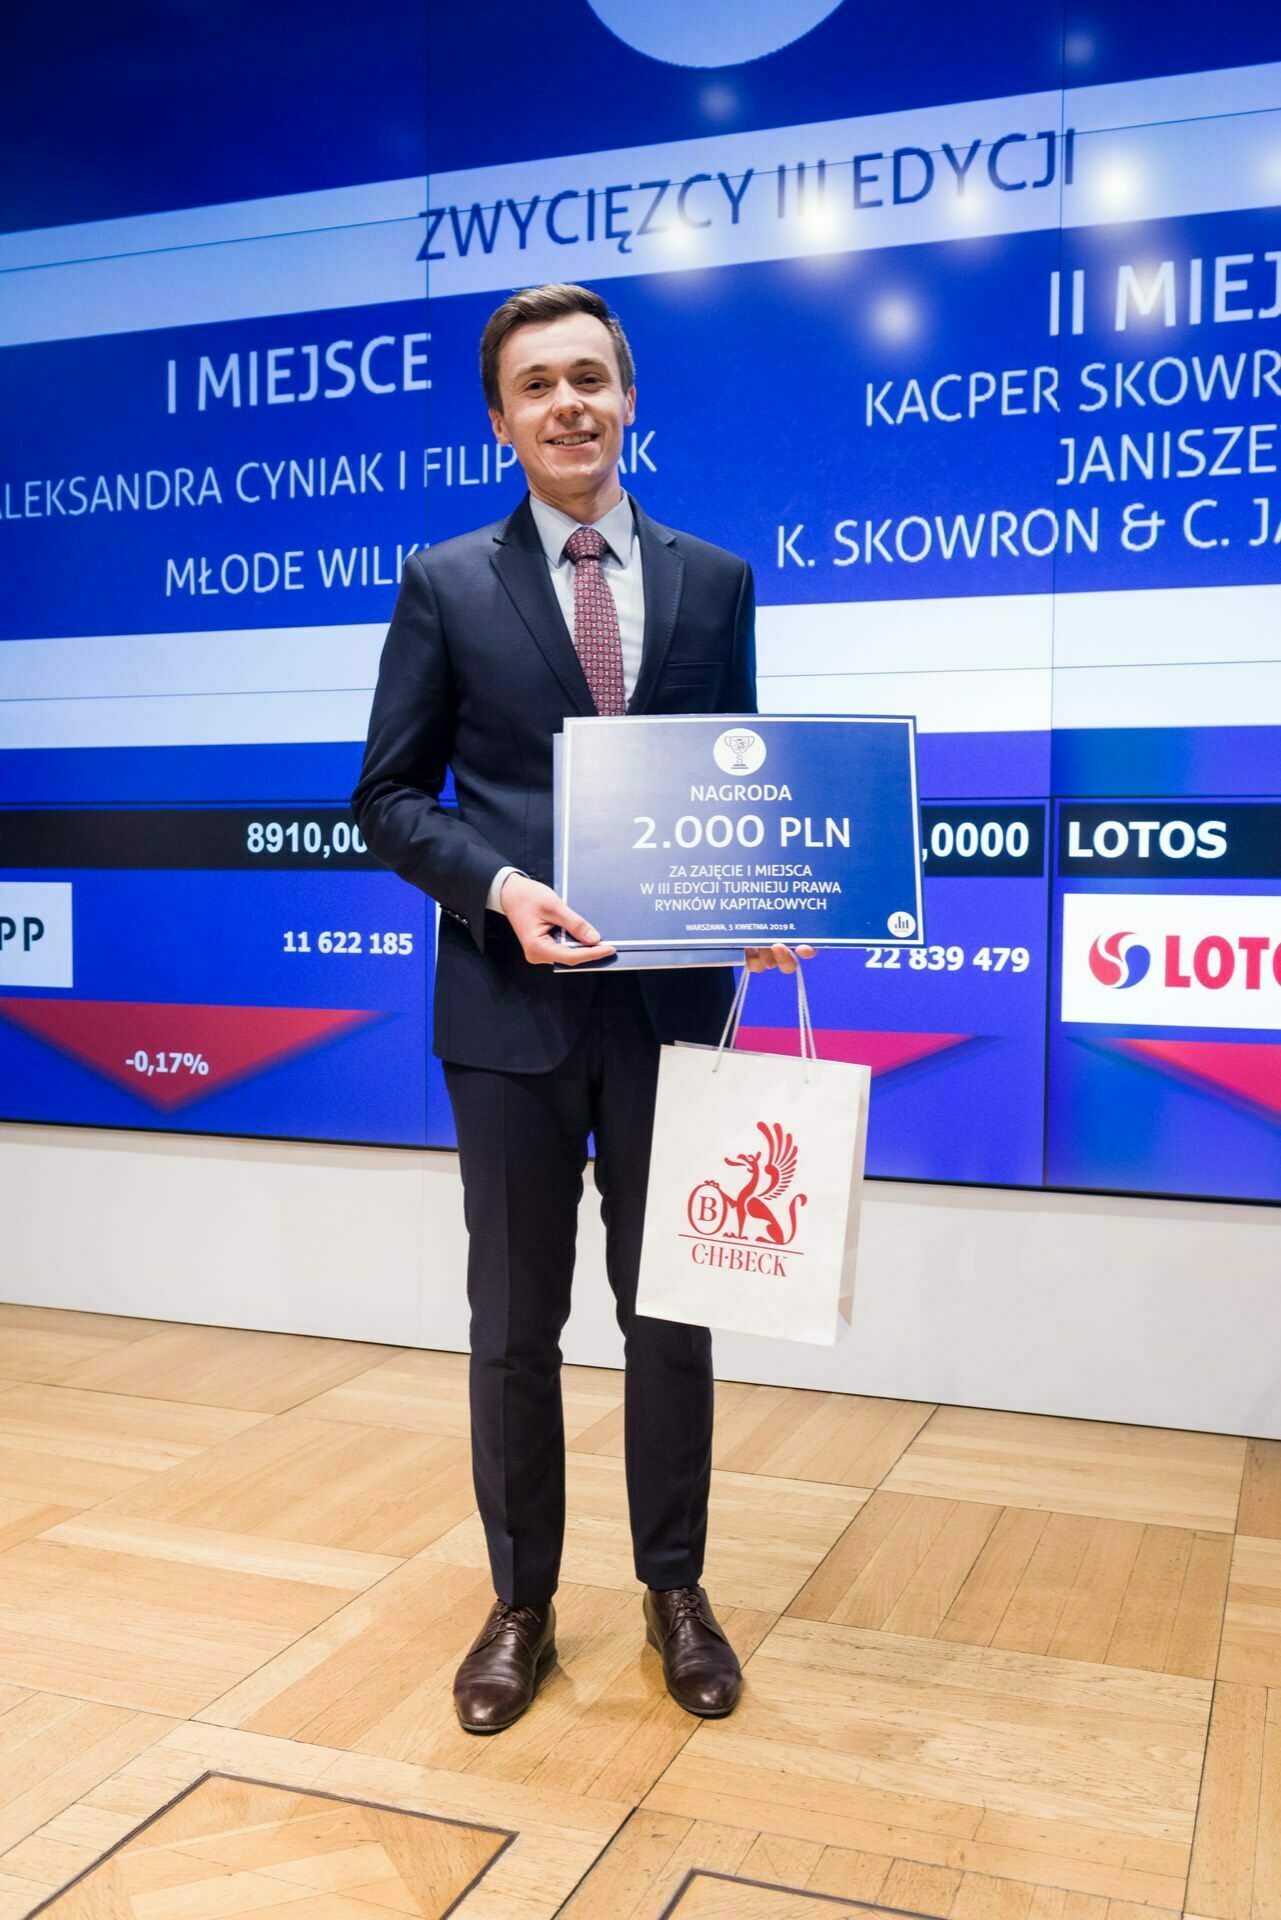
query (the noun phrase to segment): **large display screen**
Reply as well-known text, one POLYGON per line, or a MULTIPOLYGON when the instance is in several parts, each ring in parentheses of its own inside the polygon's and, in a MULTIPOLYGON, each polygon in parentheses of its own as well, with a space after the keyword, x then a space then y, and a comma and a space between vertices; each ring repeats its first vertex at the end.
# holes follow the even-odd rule
MULTIPOLYGON (((426 1146, 451 1144, 450 1116, 429 1041, 434 906, 373 862, 349 813, 381 645, 405 554, 509 513, 524 488, 510 450, 493 441, 476 372, 482 322, 510 288, 556 278, 594 285, 617 307, 637 358, 638 418, 625 439, 622 480, 654 517, 744 554, 756 573, 761 710, 917 715, 929 947, 821 955, 809 972, 820 1050, 874 1067, 868 1169, 901 1178, 1281 1200, 1281 15, 1259 3, 1197 14, 1143 0, 981 1, 965 12, 918 0, 873 18, 852 2, 679 8, 651 0, 496 0, 484 8, 388 1, 349 17, 226 8, 49 42, 34 9, 18 9, 19 109, 0 139, 10 189, 0 287, 0 1117, 426 1146)), ((757 981, 748 1000, 746 1044, 793 1045, 786 983, 757 981)))

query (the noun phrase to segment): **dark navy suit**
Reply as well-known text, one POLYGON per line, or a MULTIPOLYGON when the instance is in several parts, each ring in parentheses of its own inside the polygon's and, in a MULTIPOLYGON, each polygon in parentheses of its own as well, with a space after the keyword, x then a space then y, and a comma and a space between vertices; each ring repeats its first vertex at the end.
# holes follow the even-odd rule
MULTIPOLYGON (((634 1315, 659 1042, 716 1038, 728 1007, 732 977, 726 968, 575 977, 528 964, 505 916, 485 910, 489 885, 502 865, 553 883, 553 740, 568 716, 595 712, 526 498, 507 520, 410 556, 382 656, 354 813, 373 853, 442 904, 435 1000, 435 1050, 442 1059, 457 1123, 468 1229, 473 1461, 497 1593, 515 1605, 549 1599, 558 1577, 565 1500, 558 1339, 569 1310, 576 1219, 589 1132, 594 1131, 610 1281, 625 1342, 627 1479, 637 1573, 649 1586, 695 1585, 701 1574, 711 1442, 711 1353, 706 1331, 634 1315), (457 811, 439 805, 447 768, 453 769, 457 811)), ((643 654, 629 713, 755 712, 754 599, 750 569, 732 554, 652 521, 633 503, 645 598, 643 654)))

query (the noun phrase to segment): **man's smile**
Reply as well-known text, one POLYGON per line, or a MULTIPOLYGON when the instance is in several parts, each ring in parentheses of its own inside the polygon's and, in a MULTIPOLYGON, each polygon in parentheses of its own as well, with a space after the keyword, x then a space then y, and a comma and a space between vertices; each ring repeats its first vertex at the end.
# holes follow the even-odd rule
POLYGON ((557 446, 575 447, 591 443, 600 437, 598 431, 593 430, 564 434, 547 438, 546 444, 557 446))

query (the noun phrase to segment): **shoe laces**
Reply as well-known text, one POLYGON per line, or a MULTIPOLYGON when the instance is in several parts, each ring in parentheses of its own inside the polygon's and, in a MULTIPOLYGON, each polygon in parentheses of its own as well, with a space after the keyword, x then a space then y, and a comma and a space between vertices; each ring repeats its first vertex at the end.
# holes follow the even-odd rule
POLYGON ((703 1597, 698 1587, 687 1587, 673 1590, 666 1595, 670 1611, 670 1624, 673 1631, 685 1618, 693 1619, 702 1624, 708 1624, 705 1618, 703 1597))
POLYGON ((534 1635, 540 1630, 542 1623, 539 1610, 525 1606, 516 1606, 496 1599, 482 1644, 489 1644, 501 1631, 514 1632, 520 1635, 534 1635))

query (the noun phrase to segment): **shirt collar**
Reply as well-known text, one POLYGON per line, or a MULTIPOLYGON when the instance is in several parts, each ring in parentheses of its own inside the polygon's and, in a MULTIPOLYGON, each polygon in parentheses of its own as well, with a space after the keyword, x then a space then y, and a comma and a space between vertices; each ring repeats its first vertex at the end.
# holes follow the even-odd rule
MULTIPOLYGON (((554 567, 561 564, 565 542, 578 527, 584 524, 530 493, 530 504, 540 541, 548 561, 554 567)), ((613 556, 623 565, 629 560, 635 533, 635 524, 630 496, 625 491, 618 504, 593 525, 606 541, 613 556)))

